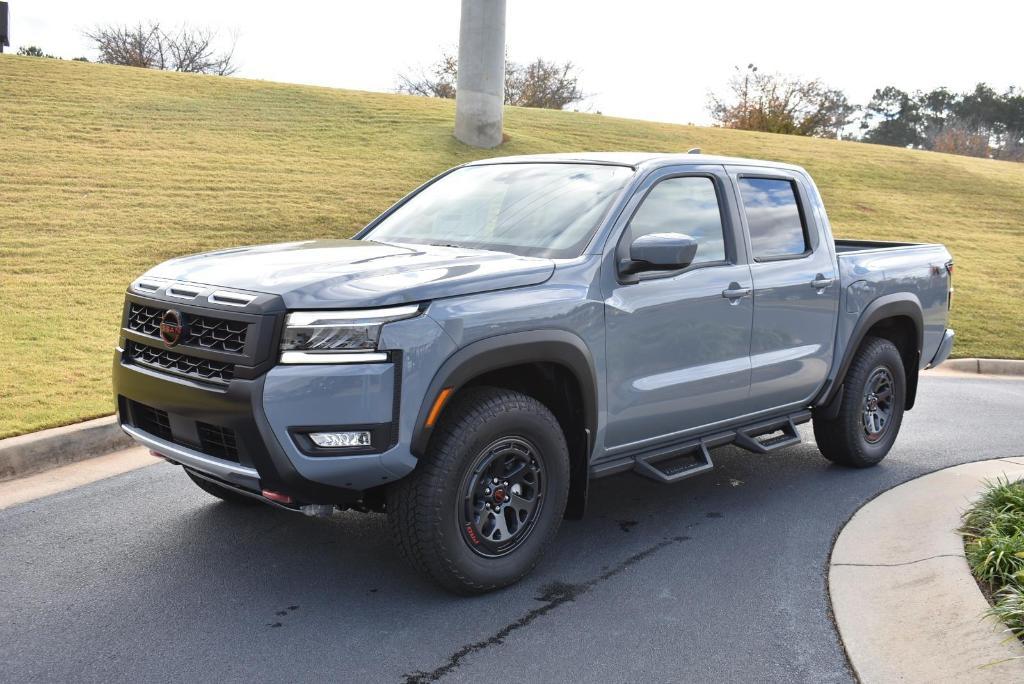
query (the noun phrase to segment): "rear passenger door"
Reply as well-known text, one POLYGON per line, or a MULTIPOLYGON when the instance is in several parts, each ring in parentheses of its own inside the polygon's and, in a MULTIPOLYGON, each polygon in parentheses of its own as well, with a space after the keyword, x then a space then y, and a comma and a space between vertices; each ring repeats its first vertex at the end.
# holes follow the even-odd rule
POLYGON ((753 167, 728 167, 736 190, 747 241, 754 292, 754 310, 750 352, 751 360, 750 409, 758 411, 809 401, 825 382, 833 357, 840 287, 831 240, 812 208, 808 184, 801 173, 782 169, 753 167))

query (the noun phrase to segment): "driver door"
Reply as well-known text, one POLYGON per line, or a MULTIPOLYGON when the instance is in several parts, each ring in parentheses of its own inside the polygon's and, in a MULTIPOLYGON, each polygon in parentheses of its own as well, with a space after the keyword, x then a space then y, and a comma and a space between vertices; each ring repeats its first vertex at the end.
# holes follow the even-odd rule
POLYGON ((608 416, 604 447, 609 451, 629 450, 742 414, 751 384, 750 346, 753 314, 752 280, 741 242, 737 238, 738 217, 730 210, 732 189, 722 166, 687 166, 684 172, 665 170, 636 191, 641 196, 615 248, 615 264, 628 253, 629 243, 647 233, 685 233, 699 243, 693 263, 677 271, 639 273, 634 280, 617 273, 605 280, 606 341, 608 416))

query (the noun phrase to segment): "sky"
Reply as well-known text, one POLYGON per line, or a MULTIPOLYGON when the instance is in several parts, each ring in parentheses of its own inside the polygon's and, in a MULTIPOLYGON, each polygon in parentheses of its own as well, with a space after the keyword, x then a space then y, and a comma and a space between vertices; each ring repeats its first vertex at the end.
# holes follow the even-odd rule
MULTIPOLYGON (((910 2, 865 0, 855 3, 804 2, 799 0, 706 2, 635 0, 614 3, 597 0, 508 0, 506 41, 509 58, 520 62, 539 57, 577 65, 582 89, 591 96, 579 108, 615 116, 681 123, 710 124, 706 103, 709 90, 721 91, 736 66, 754 63, 762 70, 818 79, 845 92, 852 103, 866 104, 875 88, 891 84, 909 91, 943 86, 966 91, 982 80, 999 90, 1024 84, 1019 30, 1024 23, 1024 2, 910 2)), ((96 56, 81 31, 100 24, 156 19, 166 25, 190 24, 219 30, 226 44, 235 36, 238 77, 376 91, 394 91, 399 73, 415 73, 446 49, 457 51, 460 0, 399 0, 265 3, 251 0, 183 0, 152 2, 141 0, 9 0, 12 53, 20 46, 37 45, 60 57, 96 56)))

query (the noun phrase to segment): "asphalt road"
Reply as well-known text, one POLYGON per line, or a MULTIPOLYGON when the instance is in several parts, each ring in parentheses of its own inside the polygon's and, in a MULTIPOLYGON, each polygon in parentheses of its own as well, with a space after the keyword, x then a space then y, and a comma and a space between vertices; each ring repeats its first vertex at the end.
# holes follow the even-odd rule
POLYGON ((369 682, 484 681, 499 684, 527 681, 677 682, 712 681, 853 681, 830 614, 825 575, 832 542, 846 520, 865 502, 890 487, 927 472, 962 462, 1024 454, 1019 430, 1024 409, 1024 380, 931 376, 923 379, 917 408, 907 415, 894 452, 877 468, 857 472, 829 465, 809 442, 766 457, 720 448, 713 472, 668 487, 628 474, 594 482, 586 521, 564 523, 555 548, 533 575, 516 587, 480 598, 457 599, 427 584, 404 565, 389 540, 382 516, 347 513, 326 520, 310 519, 265 507, 237 508, 216 501, 191 484, 180 470, 162 463, 0 511, 0 681, 312 681, 369 682))

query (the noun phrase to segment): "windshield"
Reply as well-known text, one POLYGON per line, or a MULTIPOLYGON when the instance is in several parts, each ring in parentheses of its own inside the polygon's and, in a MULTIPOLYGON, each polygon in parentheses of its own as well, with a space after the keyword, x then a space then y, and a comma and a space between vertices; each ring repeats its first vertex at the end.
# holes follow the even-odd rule
POLYGON ((557 258, 578 257, 591 238, 612 201, 634 173, 630 167, 589 164, 542 163, 514 163, 462 167, 444 176, 414 196, 362 237, 378 241, 442 245, 510 252, 518 255, 557 258))

